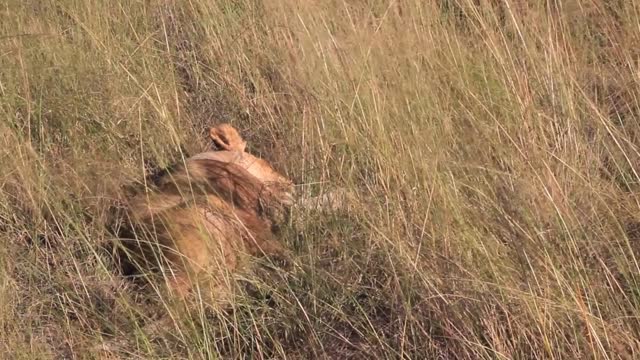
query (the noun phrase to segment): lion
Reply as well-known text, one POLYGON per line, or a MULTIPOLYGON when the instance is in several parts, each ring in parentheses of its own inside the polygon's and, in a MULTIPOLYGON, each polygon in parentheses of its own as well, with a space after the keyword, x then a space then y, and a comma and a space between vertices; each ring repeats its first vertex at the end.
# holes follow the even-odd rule
POLYGON ((195 287, 212 289, 214 299, 224 300, 232 291, 228 276, 243 268, 250 256, 283 255, 286 251, 275 236, 278 225, 282 224, 293 202, 294 187, 292 181, 274 170, 267 161, 246 152, 246 143, 235 128, 227 123, 210 128, 210 137, 213 144, 212 149, 191 157, 157 179, 155 186, 128 199, 125 204, 130 236, 121 240, 130 260, 139 271, 153 270, 164 275, 170 292, 183 298, 189 295, 195 287))

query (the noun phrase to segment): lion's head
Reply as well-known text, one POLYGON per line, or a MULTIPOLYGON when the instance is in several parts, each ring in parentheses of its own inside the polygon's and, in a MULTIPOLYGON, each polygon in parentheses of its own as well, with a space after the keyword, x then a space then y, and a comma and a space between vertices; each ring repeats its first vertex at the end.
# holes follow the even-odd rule
POLYGON ((290 180, 273 169, 268 162, 246 152, 246 143, 235 128, 225 123, 210 129, 210 136, 217 150, 203 152, 187 159, 185 163, 164 174, 155 187, 128 200, 128 213, 134 233, 145 234, 143 242, 136 236, 126 241, 125 245, 132 253, 140 255, 135 260, 144 267, 151 258, 152 266, 171 269, 170 287, 184 296, 191 287, 195 278, 209 277, 219 288, 225 282, 221 280, 221 272, 235 271, 241 263, 242 254, 256 255, 280 253, 283 249, 274 238, 274 230, 288 211, 293 199, 293 184, 290 180), (164 263, 159 265, 152 262, 160 257, 151 254, 163 254, 164 263))

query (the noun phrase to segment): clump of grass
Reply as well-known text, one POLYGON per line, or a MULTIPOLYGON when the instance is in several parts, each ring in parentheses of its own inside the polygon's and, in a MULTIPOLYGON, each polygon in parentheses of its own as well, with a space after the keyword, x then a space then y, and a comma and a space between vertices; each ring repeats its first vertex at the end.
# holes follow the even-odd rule
POLYGON ((496 2, 457 0, 312 4, 287 0, 261 2, 205 1, 115 4, 105 1, 9 1, 0 7, 0 224, 0 318, 3 353, 24 357, 104 356, 121 357, 205 357, 332 358, 363 357, 436 358, 635 358, 640 350, 638 252, 638 75, 637 71, 638 9, 632 2, 496 2), (125 185, 143 178, 150 167, 163 167, 203 148, 203 129, 224 120, 238 126, 252 148, 312 194, 345 187, 360 196, 347 212, 294 214, 303 225, 285 231, 282 239, 294 253, 293 266, 285 268, 264 262, 240 281, 244 294, 232 310, 222 313, 176 304, 148 289, 140 289, 118 276, 112 257, 102 247, 113 239, 105 226, 108 212, 125 185))

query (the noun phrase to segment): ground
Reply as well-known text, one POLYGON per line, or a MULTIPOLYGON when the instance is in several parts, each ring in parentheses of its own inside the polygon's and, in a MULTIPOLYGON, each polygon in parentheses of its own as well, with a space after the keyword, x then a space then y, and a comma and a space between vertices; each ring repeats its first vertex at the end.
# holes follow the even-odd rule
POLYGON ((638 144, 640 7, 633 1, 498 1, 480 0, 317 2, 286 0, 252 1, 51 1, 7 0, 0 9, 0 352, 16 358, 393 358, 492 359, 515 358, 637 358, 639 350, 640 151, 638 144), (317 194, 343 187, 358 195, 358 201, 344 211, 298 211, 280 239, 294 257, 287 266, 265 259, 238 281, 243 292, 232 309, 222 312, 182 304, 120 277, 108 248, 113 238, 106 225, 111 210, 130 184, 205 148, 208 127, 225 121, 239 128, 249 148, 291 178, 303 193, 317 194))

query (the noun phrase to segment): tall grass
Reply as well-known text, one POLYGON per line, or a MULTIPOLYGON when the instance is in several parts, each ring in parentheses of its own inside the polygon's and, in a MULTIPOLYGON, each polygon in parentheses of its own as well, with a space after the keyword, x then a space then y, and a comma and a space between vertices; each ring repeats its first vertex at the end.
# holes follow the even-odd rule
POLYGON ((640 353, 640 268, 638 264, 640 233, 639 71, 640 5, 635 1, 499 1, 479 0, 323 2, 284 0, 256 1, 6 1, 0 5, 0 298, 0 352, 3 358, 127 357, 255 358, 604 358, 637 358, 640 353), (331 213, 305 212, 294 215, 303 226, 286 230, 282 240, 294 253, 293 266, 285 268, 263 261, 240 279, 242 293, 232 311, 219 312, 180 304, 120 278, 104 245, 114 240, 105 227, 109 209, 122 194, 123 186, 205 147, 204 129, 222 121, 239 126, 251 148, 293 179, 304 193, 348 188, 360 197, 346 211, 331 213))

